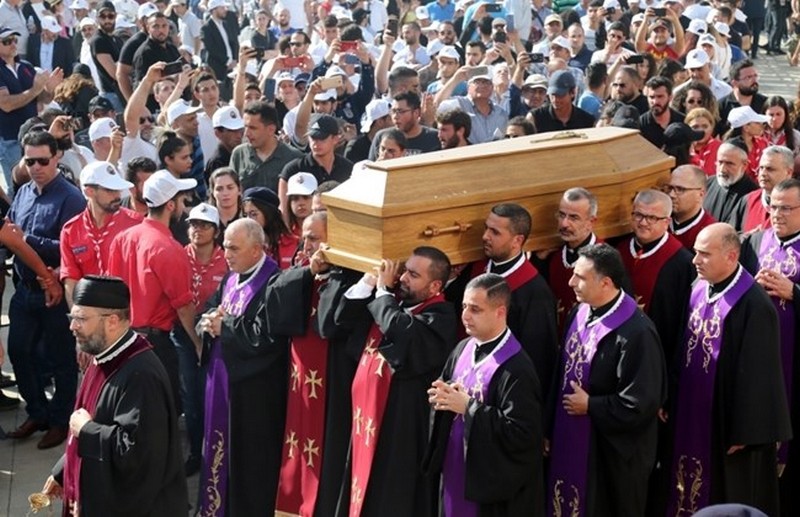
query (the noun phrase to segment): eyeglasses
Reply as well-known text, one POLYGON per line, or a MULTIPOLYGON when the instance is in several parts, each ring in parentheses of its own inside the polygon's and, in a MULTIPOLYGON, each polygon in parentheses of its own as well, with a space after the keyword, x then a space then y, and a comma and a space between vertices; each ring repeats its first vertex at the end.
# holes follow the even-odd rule
POLYGON ((155 121, 155 117, 151 115, 146 117, 141 117, 139 118, 139 122, 140 124, 144 124, 146 122, 154 123, 155 121))
POLYGON ((52 157, 27 158, 27 156, 24 160, 26 166, 30 167, 37 163, 42 166, 46 166, 50 164, 52 157))
POLYGON ((2 40, 2 45, 7 46, 9 46, 17 43, 18 39, 16 36, 13 36, 2 40))
POLYGON ((82 327, 87 321, 96 317, 101 318, 105 318, 114 315, 111 313, 106 314, 99 314, 85 317, 81 316, 77 316, 69 314, 67 316, 68 321, 69 319, 70 324, 74 324, 77 326, 82 327))
POLYGON ((660 221, 666 220, 670 217, 660 217, 660 216, 644 214, 640 212, 632 212, 631 215, 632 219, 637 222, 645 222, 645 221, 649 224, 654 224, 660 221))
POLYGON ((394 108, 396 109, 391 109, 390 111, 392 115, 401 115, 414 110, 412 108, 402 109, 398 109, 394 108))
POLYGON ((768 208, 769 212, 775 214, 788 215, 796 209, 800 208, 800 205, 793 206, 781 205, 770 205, 768 208))
POLYGON ((693 191, 702 190, 702 188, 693 188, 678 186, 668 185, 663 186, 663 191, 668 194, 674 191, 678 195, 682 195, 689 191, 693 191))

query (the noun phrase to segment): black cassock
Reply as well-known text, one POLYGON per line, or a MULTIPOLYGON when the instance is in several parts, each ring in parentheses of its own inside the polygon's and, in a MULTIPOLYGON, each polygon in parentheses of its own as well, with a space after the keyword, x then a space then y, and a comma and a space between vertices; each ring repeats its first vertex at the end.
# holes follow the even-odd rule
MULTIPOLYGON (((132 357, 107 381, 99 396, 93 420, 82 428, 79 440, 79 453, 82 459, 80 476, 81 488, 80 513, 85 516, 143 516, 166 517, 186 514, 188 498, 176 412, 169 380, 161 362, 153 351, 149 350, 132 357)), ((65 456, 53 468, 53 477, 61 484, 65 456)))
MULTIPOLYGON (((533 363, 523 350, 498 367, 489 383, 486 402, 482 404, 473 399, 465 416, 465 437, 467 444, 465 455, 466 470, 466 499, 479 503, 481 517, 527 516, 539 517, 544 515, 544 487, 542 445, 542 392, 533 363)), ((425 470, 437 476, 442 469, 454 413, 446 411, 433 411, 431 437, 426 455, 425 470)), ((461 341, 449 358, 440 377, 451 383, 453 370, 468 340, 461 341)))
MULTIPOLYGON (((426 517, 432 515, 438 486, 435 479, 422 473, 422 463, 429 436, 430 419, 427 390, 440 373, 445 362, 456 341, 456 317, 451 303, 446 301, 429 305, 419 314, 412 316, 403 310, 392 295, 364 299, 342 299, 335 321, 351 332, 347 347, 355 360, 360 358, 373 320, 384 332, 384 338, 377 350, 385 357, 393 372, 388 398, 372 465, 368 486, 361 508, 361 517, 394 515, 403 516, 426 517)), ((350 503, 350 467, 342 481, 342 493, 337 512, 341 516, 348 515, 350 503)), ((350 426, 352 422, 349 418, 340 424, 350 426)))
POLYGON ((720 186, 715 177, 709 178, 707 182, 707 192, 703 202, 703 208, 719 222, 727 222, 731 224, 735 223, 736 216, 735 212, 741 199, 751 192, 758 188, 757 184, 745 173, 743 177, 737 182, 731 186, 726 188, 720 186))
MULTIPOLYGON (((240 515, 257 515, 273 512, 276 497, 284 433, 288 382, 288 342, 283 338, 269 336, 266 318, 265 297, 266 283, 255 295, 243 314, 237 318, 227 314, 223 317, 221 326, 222 356, 228 373, 229 385, 229 471, 226 515, 234 517, 240 515)), ((230 271, 221 282, 218 290, 207 304, 208 309, 220 305, 222 290, 227 282, 230 271)))
MULTIPOLYGON (((327 371, 324 376, 326 380, 326 403, 325 430, 321 471, 314 514, 320 517, 334 515, 345 470, 350 436, 351 398, 351 385, 358 361, 345 351, 347 337, 335 323, 335 311, 346 289, 360 278, 361 274, 353 271, 334 268, 326 275, 327 279, 320 287, 314 331, 321 337, 328 340, 327 371)), ((267 290, 267 309, 270 334, 284 336, 296 336, 305 334, 311 308, 314 278, 308 267, 285 270, 272 278, 267 290)))
MULTIPOLYGON (((592 427, 590 450, 586 508, 590 510, 588 517, 640 517, 644 512, 649 477, 655 463, 657 443, 657 412, 667 396, 666 368, 657 332, 652 321, 638 308, 633 316, 599 342, 592 362, 587 391, 590 397, 588 411, 592 427)), ((552 418, 556 404, 561 404, 560 391, 554 387, 548 400, 546 433, 552 432, 552 418)), ((563 360, 560 360, 556 380, 560 381, 563 375, 563 360)), ((577 306, 567 320, 566 327, 568 330, 577 311, 577 306)))

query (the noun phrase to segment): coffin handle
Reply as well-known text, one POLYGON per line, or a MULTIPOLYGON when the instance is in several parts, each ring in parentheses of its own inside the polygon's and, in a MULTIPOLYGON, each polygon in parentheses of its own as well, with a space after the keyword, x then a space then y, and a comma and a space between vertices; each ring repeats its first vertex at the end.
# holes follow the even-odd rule
POLYGON ((436 236, 447 233, 465 233, 472 227, 472 223, 460 223, 456 221, 452 226, 442 227, 441 228, 434 225, 430 225, 423 231, 423 235, 427 237, 436 236))

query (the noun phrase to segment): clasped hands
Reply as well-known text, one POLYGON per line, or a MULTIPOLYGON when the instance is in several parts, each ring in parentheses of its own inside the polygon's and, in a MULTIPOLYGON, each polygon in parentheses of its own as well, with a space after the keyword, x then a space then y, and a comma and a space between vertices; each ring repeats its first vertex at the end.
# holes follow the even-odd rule
POLYGON ((206 313, 201 316, 200 327, 202 331, 209 334, 214 337, 219 337, 221 333, 222 320, 225 314, 224 309, 219 305, 217 308, 206 313))
POLYGON ((470 397, 463 385, 457 382, 448 384, 440 378, 432 383, 431 388, 428 389, 428 401, 433 409, 439 411, 450 411, 461 415, 465 414, 468 408, 470 397))

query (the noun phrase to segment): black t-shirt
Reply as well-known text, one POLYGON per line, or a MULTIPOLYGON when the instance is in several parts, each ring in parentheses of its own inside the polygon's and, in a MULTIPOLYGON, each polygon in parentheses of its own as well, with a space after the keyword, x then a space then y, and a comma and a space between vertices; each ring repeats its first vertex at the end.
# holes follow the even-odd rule
POLYGON ((367 134, 362 134, 357 138, 349 142, 346 147, 344 153, 345 158, 354 163, 368 159, 371 142, 367 134))
POLYGON ((553 110, 551 105, 547 104, 532 111, 537 133, 590 128, 595 126, 595 120, 593 116, 580 108, 573 106, 571 115, 566 124, 557 118, 553 110))
MULTIPOLYGON (((163 46, 154 40, 147 38, 136 51, 133 61, 133 69, 134 85, 138 85, 146 74, 150 66, 160 61, 167 63, 173 62, 181 59, 180 53, 175 45, 168 41, 163 46)), ((151 110, 155 108, 148 104, 151 110)))
POLYGON ((353 166, 353 163, 339 155, 335 155, 333 166, 329 174, 314 158, 311 153, 307 153, 302 158, 298 158, 291 161, 286 165, 280 175, 280 178, 288 181, 291 176, 299 172, 307 172, 315 176, 318 184, 332 180, 343 182, 350 178, 353 166))
MULTIPOLYGON (((660 149, 665 143, 664 133, 664 129, 655 119, 651 111, 648 111, 641 115, 639 119, 640 129, 641 135, 654 145, 660 149)), ((681 122, 685 119, 685 115, 675 110, 670 108, 670 117, 669 124, 681 122)))
POLYGON ((102 54, 109 54, 114 63, 118 62, 123 44, 121 39, 117 36, 109 35, 99 30, 90 42, 91 52, 100 78, 103 92, 109 92, 118 93, 116 78, 108 74, 96 56, 102 54))
MULTIPOLYGON (((407 149, 417 151, 420 153, 432 152, 441 150, 441 143, 439 140, 437 131, 425 126, 421 126, 422 131, 416 136, 412 138, 407 138, 407 149)), ((388 128, 378 132, 373 140, 369 153, 369 159, 373 161, 377 159, 379 146, 381 140, 384 132, 388 131, 388 128)))
POLYGON ((139 31, 126 41, 122 48, 120 53, 119 62, 126 65, 132 66, 135 54, 139 47, 147 40, 148 36, 146 32, 139 31))

